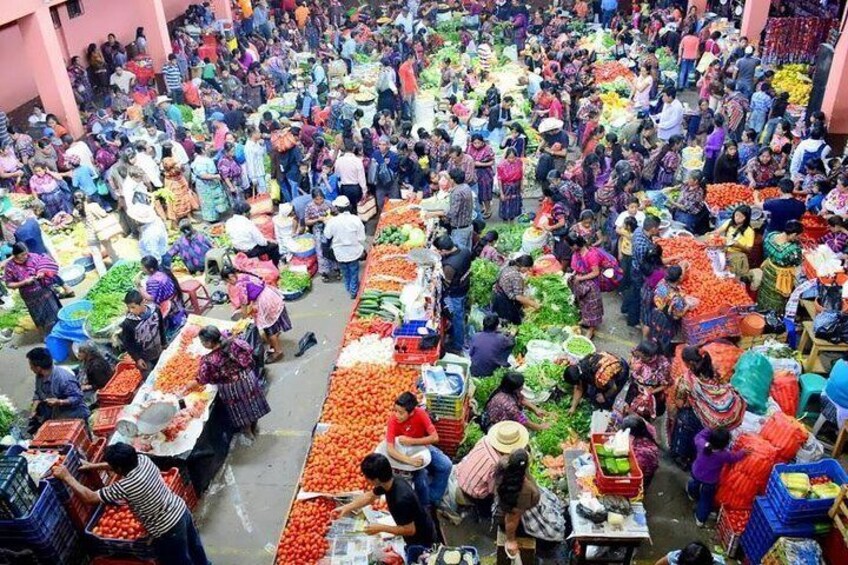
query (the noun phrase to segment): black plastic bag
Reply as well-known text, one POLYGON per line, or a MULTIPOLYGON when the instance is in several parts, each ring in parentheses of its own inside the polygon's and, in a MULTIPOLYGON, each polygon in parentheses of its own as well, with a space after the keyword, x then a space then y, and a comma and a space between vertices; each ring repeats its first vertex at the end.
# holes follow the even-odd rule
POLYGON ((837 284, 832 284, 828 285, 820 282, 817 288, 817 301, 822 307, 823 311, 830 312, 840 312, 842 309, 842 286, 837 284))
POLYGON ((814 332, 816 338, 825 340, 835 344, 838 343, 848 343, 848 315, 840 312, 823 312, 814 319, 814 332))
POLYGON ((765 322, 764 331, 765 334, 782 334, 787 330, 784 321, 773 311, 768 311, 763 314, 765 322))

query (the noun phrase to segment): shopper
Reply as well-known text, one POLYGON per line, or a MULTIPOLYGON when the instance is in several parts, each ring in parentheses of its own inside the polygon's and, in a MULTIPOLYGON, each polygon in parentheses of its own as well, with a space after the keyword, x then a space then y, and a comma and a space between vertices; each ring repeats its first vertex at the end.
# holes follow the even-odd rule
POLYGON ((359 289, 359 263, 362 259, 365 252, 366 237, 364 224, 359 217, 351 213, 351 204, 347 196, 340 195, 332 203, 338 215, 331 217, 327 220, 323 234, 331 242, 331 246, 335 260, 340 270, 347 293, 353 300, 357 297, 359 289))
POLYGON ((95 505, 103 503, 113 505, 127 503, 151 538, 155 556, 160 562, 176 565, 210 565, 191 515, 183 500, 166 485, 159 470, 149 457, 139 453, 130 445, 118 442, 107 447, 104 456, 104 462, 86 465, 83 473, 106 469, 115 473, 120 477, 117 481, 101 489, 94 491, 79 483, 63 465, 53 469, 53 476, 67 484, 86 504, 95 505))
POLYGON ((119 338, 124 349, 139 369, 145 374, 149 373, 157 363, 166 344, 165 327, 161 312, 158 307, 146 303, 141 293, 135 289, 126 293, 124 301, 128 313, 120 326, 121 330, 119 338))
POLYGON ((697 454, 693 464, 691 477, 687 485, 687 494, 691 500, 697 501, 697 507, 695 513, 695 522, 700 527, 704 526, 713 508, 713 499, 719 483, 721 472, 725 465, 732 464, 744 458, 746 454, 742 451, 735 451, 728 449, 731 437, 726 428, 705 429, 698 433, 694 440, 697 454))
POLYGON ((441 257, 444 284, 443 288, 444 302, 451 316, 450 342, 447 347, 448 351, 462 355, 465 350, 465 322, 467 295, 470 288, 470 281, 472 257, 470 251, 466 249, 460 249, 455 243, 451 236, 443 235, 434 242, 434 247, 441 257))
POLYGON ((504 374, 499 385, 490 395, 483 406, 483 414, 481 418, 481 428, 486 431, 496 424, 503 421, 516 421, 532 431, 537 431, 550 428, 550 424, 546 422, 536 424, 526 416, 525 409, 531 412, 539 418, 543 418, 546 414, 523 396, 521 392, 524 385, 524 375, 515 371, 509 371, 504 374))

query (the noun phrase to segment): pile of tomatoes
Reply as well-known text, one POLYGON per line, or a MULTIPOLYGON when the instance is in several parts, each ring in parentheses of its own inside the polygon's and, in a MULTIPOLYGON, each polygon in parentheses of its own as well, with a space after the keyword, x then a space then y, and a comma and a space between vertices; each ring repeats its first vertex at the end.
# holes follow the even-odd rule
POLYGON ((338 369, 331 377, 328 395, 325 402, 321 420, 323 422, 349 427, 353 429, 385 425, 395 400, 402 392, 414 390, 415 382, 420 374, 415 368, 407 366, 389 366, 361 364, 351 367, 338 369))
POLYGON ((117 396, 121 396, 135 392, 142 380, 142 376, 140 372, 136 367, 131 368, 125 368, 112 377, 108 382, 99 392, 104 395, 117 396))
MULTIPOLYGON (((368 428, 347 428, 337 425, 331 425, 328 432, 314 436, 302 478, 302 490, 309 492, 338 493, 368 489, 368 484, 360 471, 360 463, 364 457, 371 453, 385 435, 385 421, 381 425, 368 428)), ((381 420, 386 420, 386 412, 383 411, 381 420)))
POLYGON ((727 209, 735 204, 749 204, 753 203, 754 197, 753 189, 745 185, 734 183, 718 183, 709 185, 706 189, 705 203, 710 209, 715 211, 727 209))
POLYGON ((169 358, 159 371, 155 383, 154 388, 164 392, 176 392, 181 390, 192 381, 197 379, 200 365, 200 358, 185 351, 182 349, 169 358))
POLYGON ((99 537, 109 539, 139 540, 148 536, 147 531, 128 506, 107 506, 97 523, 92 531, 99 537))
POLYGON ((316 563, 326 555, 329 545, 325 538, 332 518, 332 512, 336 505, 331 500, 325 499, 313 499, 311 500, 295 501, 290 512, 287 523, 280 540, 276 555, 276 563, 280 565, 301 564, 305 565, 316 563))

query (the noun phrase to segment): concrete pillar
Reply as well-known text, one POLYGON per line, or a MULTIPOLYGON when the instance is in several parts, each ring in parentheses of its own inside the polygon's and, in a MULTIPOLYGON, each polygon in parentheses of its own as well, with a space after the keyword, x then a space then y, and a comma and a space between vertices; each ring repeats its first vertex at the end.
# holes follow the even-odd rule
POLYGON ((85 133, 71 84, 65 66, 62 49, 57 38, 48 6, 43 6, 17 21, 23 40, 23 47, 29 64, 26 70, 34 79, 45 110, 56 115, 74 137, 80 137, 85 133))
POLYGON ((707 4, 707 0, 689 0, 688 2, 687 11, 693 7, 693 6, 697 8, 697 13, 700 18, 706 12, 707 4))
MULTIPOLYGON (((834 54, 821 108, 828 120, 828 130, 829 134, 843 135, 848 134, 848 34, 841 33, 834 50, 834 54)), ((848 9, 843 15, 842 30, 848 20, 848 9)))
POLYGON ((771 0, 745 0, 743 15, 740 32, 742 36, 747 37, 751 45, 758 45, 760 41, 760 36, 766 25, 771 4, 771 0))
POLYGON ((167 57, 172 51, 169 33, 167 27, 167 20, 162 2, 162 0, 129 0, 137 15, 139 24, 144 26, 147 43, 147 52, 152 57, 157 73, 167 61, 167 57))
POLYGON ((216 17, 216 19, 221 20, 233 21, 232 0, 212 0, 211 5, 216 17))

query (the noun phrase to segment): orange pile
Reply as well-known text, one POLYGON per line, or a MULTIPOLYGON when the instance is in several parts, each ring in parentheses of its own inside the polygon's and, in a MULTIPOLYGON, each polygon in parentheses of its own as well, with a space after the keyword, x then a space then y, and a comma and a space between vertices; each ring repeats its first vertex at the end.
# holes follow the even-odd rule
MULTIPOLYGON (((337 425, 332 425, 327 432, 314 437, 302 478, 301 486, 302 490, 309 492, 337 493, 364 490, 369 487, 360 470, 360 463, 365 456, 372 452, 385 435, 385 421, 379 426, 368 428, 347 428, 337 425)), ((381 414, 383 420, 387 419, 388 414, 381 414)), ((350 394, 358 394, 352 390, 350 394)))
POLYGON ((154 386, 155 389, 165 392, 176 392, 181 390, 192 381, 197 379, 200 365, 200 358, 184 351, 177 351, 161 368, 157 376, 154 386))
POLYGON ((136 367, 124 369, 112 377, 107 384, 99 391, 101 395, 108 395, 121 396, 136 391, 142 380, 142 376, 140 372, 136 367))
POLYGON ((330 546, 325 539, 332 517, 332 512, 336 505, 331 500, 325 499, 313 499, 311 500, 295 501, 289 515, 288 522, 279 543, 276 555, 276 564, 281 565, 300 564, 304 565, 315 564, 324 557, 330 546))
POLYGON ((375 262, 369 267, 369 279, 375 275, 387 275, 409 281, 413 281, 417 276, 417 265, 405 258, 395 257, 388 257, 375 262))
POLYGON ((420 375, 420 371, 416 371, 414 367, 404 366, 383 366, 363 364, 352 367, 339 369, 332 375, 328 394, 324 406, 321 421, 356 429, 361 427, 386 426, 395 399, 403 392, 414 390, 415 382, 420 375))

